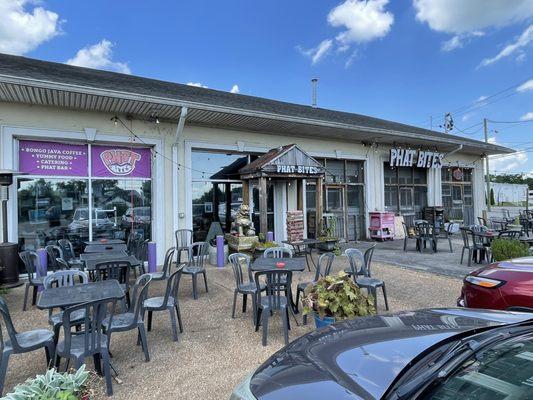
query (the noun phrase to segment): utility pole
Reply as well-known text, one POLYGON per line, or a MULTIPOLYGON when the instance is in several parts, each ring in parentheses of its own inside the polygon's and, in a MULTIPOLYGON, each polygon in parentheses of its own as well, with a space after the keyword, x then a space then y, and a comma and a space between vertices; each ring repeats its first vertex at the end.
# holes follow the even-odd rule
MULTIPOLYGON (((487 201, 487 210, 490 211, 491 209, 490 182, 489 163, 489 157, 487 153, 485 156, 485 171, 486 179, 487 201)), ((484 133, 485 143, 488 143, 488 131, 487 120, 485 117, 483 120, 484 133)))

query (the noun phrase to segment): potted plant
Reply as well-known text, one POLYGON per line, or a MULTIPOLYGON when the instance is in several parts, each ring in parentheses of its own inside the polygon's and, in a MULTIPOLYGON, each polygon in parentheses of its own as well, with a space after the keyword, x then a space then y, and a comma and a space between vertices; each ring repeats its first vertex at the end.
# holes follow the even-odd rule
POLYGON ((16 386, 11 393, 9 393, 1 399, 9 400, 32 399, 38 399, 79 400, 90 400, 93 396, 90 387, 97 384, 90 378, 91 374, 85 370, 85 364, 80 369, 71 373, 60 373, 53 369, 48 370, 44 375, 37 375, 35 378, 29 379, 25 382, 16 386))
POLYGON ((317 245, 321 250, 330 252, 333 251, 336 255, 340 255, 340 249, 338 243, 339 238, 335 236, 336 230, 336 218, 331 216, 327 218, 326 228, 322 230, 321 235, 317 239, 322 242, 317 245))
POLYGON ((491 245, 492 256, 495 262, 503 261, 515 258, 525 257, 529 255, 529 246, 525 243, 520 242, 519 240, 509 239, 494 239, 491 245))
POLYGON ((323 327, 338 321, 348 319, 352 319, 358 316, 374 315, 375 311, 375 307, 372 299, 365 295, 361 290, 348 275, 341 271, 337 276, 327 276, 320 279, 315 283, 308 285, 304 292, 304 296, 302 300, 304 306, 303 315, 314 314, 315 324, 317 328, 323 327))

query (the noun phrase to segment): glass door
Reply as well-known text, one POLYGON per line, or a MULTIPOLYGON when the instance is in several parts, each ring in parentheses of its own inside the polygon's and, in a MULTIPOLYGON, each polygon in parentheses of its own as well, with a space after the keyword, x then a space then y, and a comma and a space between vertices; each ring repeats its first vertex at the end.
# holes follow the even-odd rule
POLYGON ((326 185, 324 191, 324 216, 326 220, 326 223, 328 223, 329 218, 333 218, 335 222, 334 231, 334 235, 340 239, 347 240, 346 227, 345 187, 338 185, 326 185))

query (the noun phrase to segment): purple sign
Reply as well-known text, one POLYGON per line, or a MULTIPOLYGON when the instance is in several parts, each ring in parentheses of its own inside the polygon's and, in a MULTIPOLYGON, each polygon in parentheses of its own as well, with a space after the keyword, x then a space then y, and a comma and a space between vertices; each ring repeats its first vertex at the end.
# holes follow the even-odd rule
POLYGON ((64 176, 87 176, 88 170, 88 150, 87 145, 79 145, 34 141, 21 140, 19 143, 19 170, 28 174, 35 175, 64 176))
POLYGON ((130 148, 110 146, 95 146, 91 147, 92 176, 97 177, 126 177, 151 178, 151 150, 148 148, 130 148))

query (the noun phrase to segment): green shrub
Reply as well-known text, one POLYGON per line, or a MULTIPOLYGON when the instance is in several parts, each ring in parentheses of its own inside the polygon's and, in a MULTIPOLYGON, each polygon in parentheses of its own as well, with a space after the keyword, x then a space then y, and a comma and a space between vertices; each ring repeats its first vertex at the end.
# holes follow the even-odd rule
POLYGON ((302 301, 304 306, 304 314, 308 314, 314 311, 322 318, 327 317, 333 317, 337 320, 351 319, 357 316, 365 316, 375 314, 375 307, 372 300, 362 292, 360 288, 356 285, 350 277, 341 271, 337 276, 329 276, 322 278, 314 284, 310 284, 305 290, 304 297, 302 301))
POLYGON ((529 252, 529 246, 525 243, 520 242, 519 240, 501 239, 495 239, 492 243, 491 247, 494 260, 499 261, 510 260, 508 259, 523 257, 528 256, 529 252))
POLYGON ((37 375, 34 379, 29 379, 24 383, 16 386, 12 393, 7 394, 2 400, 78 400, 85 389, 85 384, 90 373, 85 370, 84 364, 75 374, 63 373, 59 373, 54 369, 50 369, 43 375, 37 375))

